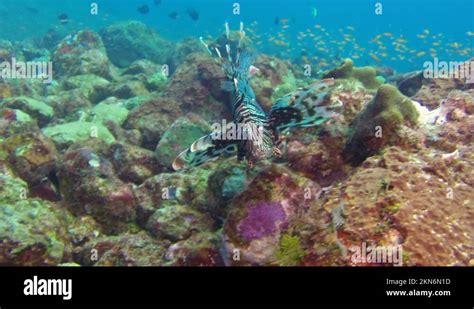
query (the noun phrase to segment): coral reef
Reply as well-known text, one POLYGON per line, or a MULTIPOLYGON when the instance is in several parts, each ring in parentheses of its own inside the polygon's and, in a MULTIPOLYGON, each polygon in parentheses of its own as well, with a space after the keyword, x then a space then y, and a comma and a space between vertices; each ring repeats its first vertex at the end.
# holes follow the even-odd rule
MULTIPOLYGON (((331 117, 319 126, 281 130, 277 144, 282 156, 256 162, 250 167, 233 156, 224 155, 199 166, 176 172, 171 169, 172 159, 198 138, 210 132, 213 124, 232 119, 228 107, 230 96, 221 86, 226 76, 195 37, 175 42, 168 40, 141 22, 130 21, 112 25, 97 32, 86 30, 71 34, 66 27, 54 27, 42 39, 14 43, 0 40, 0 62, 8 59, 54 61, 54 81, 47 85, 36 79, 0 80, 0 265, 37 266, 241 266, 341 266, 390 265, 386 263, 371 264, 352 260, 351 248, 363 245, 403 247, 403 265, 474 266, 473 227, 474 173, 474 90, 472 85, 459 78, 426 78, 420 71, 397 75, 391 68, 358 67, 349 59, 332 69, 312 75, 336 80, 315 96, 319 107, 331 109, 331 117)), ((278 98, 315 82, 301 72, 301 68, 273 55, 257 54, 253 64, 258 68, 250 80, 256 99, 267 112, 278 98)), ((225 34, 203 40, 225 52, 225 34)), ((246 37, 244 42, 252 51, 258 43, 246 37)), ((240 33, 232 31, 229 37, 236 38, 240 33)))

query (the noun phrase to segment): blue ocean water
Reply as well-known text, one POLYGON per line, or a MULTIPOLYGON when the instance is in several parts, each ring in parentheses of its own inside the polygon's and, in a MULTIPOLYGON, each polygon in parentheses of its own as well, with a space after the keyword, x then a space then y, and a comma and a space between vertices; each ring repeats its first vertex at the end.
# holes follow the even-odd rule
POLYGON ((139 20, 160 32, 165 38, 177 41, 185 37, 214 36, 222 31, 224 22, 228 21, 233 28, 242 20, 258 41, 259 51, 293 59, 305 54, 310 62, 321 62, 330 64, 343 58, 351 57, 360 65, 392 66, 400 71, 419 70, 422 63, 434 57, 447 60, 464 60, 473 55, 474 0, 380 0, 239 0, 160 0, 158 5, 152 0, 121 0, 117 1, 97 0, 99 15, 90 15, 91 1, 67 0, 1 0, 0 5, 0 38, 12 41, 41 37, 51 28, 64 28, 68 31, 80 30, 86 28, 97 30, 118 21, 139 20), (192 20, 186 12, 191 7, 199 13, 199 20, 192 20), (63 26, 56 17, 61 14, 66 14, 71 21, 63 26), (136 8, 147 4, 150 10, 148 14, 140 14, 136 8), (240 4, 240 14, 233 14, 234 3, 240 4), (381 14, 376 14, 377 3, 381 3, 381 14), (169 17, 171 12, 177 12, 176 20, 169 17), (398 45, 403 51, 395 50, 398 45))

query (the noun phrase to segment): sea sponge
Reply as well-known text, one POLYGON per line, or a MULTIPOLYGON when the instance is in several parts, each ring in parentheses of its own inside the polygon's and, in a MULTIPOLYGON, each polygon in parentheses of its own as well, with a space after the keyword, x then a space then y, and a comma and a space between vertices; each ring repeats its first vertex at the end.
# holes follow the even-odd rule
POLYGON ((351 133, 343 151, 345 159, 355 165, 358 165, 369 156, 375 154, 386 145, 393 144, 399 144, 403 142, 401 136, 397 133, 402 126, 413 127, 417 124, 419 114, 409 98, 401 94, 396 87, 389 85, 382 85, 378 90, 376 95, 357 116, 351 125, 351 133))
POLYGON ((369 66, 361 67, 354 67, 352 59, 345 59, 340 66, 335 68, 328 71, 323 74, 323 78, 330 78, 352 80, 356 80, 360 82, 365 88, 374 90, 378 89, 383 82, 377 77, 377 73, 375 69, 369 66))

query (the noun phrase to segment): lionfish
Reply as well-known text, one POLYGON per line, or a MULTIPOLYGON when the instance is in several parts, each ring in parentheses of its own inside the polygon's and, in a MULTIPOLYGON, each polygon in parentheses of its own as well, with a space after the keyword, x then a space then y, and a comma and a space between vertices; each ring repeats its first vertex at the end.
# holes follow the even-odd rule
POLYGON ((233 119, 227 126, 202 137, 192 143, 190 147, 179 154, 175 159, 172 166, 175 170, 179 170, 197 166, 226 154, 237 155, 239 161, 246 159, 249 166, 253 166, 254 162, 281 156, 281 152, 277 146, 282 133, 296 127, 308 127, 319 126, 330 120, 334 115, 334 105, 325 106, 321 105, 330 88, 334 83, 334 79, 325 79, 311 84, 305 87, 277 99, 267 114, 258 102, 250 83, 250 78, 260 70, 252 65, 254 56, 245 49, 242 42, 245 36, 243 23, 240 23, 239 37, 236 43, 230 41, 229 25, 225 22, 225 54, 217 47, 211 48, 201 37, 200 41, 208 52, 221 67, 227 80, 221 87, 231 93, 230 109, 233 119), (226 138, 227 131, 239 128, 244 132, 237 138, 226 138))

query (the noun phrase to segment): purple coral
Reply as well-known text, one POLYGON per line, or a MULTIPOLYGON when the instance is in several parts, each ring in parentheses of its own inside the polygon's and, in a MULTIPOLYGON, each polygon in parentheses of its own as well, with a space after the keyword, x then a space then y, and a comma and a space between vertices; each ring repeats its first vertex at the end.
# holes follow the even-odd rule
POLYGON ((281 202, 258 202, 255 204, 248 206, 248 212, 247 217, 242 220, 239 226, 239 230, 243 238, 247 241, 258 239, 271 234, 274 233, 277 228, 277 223, 282 222, 286 219, 286 215, 280 203, 281 202))

